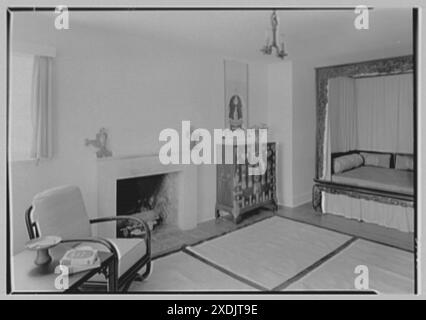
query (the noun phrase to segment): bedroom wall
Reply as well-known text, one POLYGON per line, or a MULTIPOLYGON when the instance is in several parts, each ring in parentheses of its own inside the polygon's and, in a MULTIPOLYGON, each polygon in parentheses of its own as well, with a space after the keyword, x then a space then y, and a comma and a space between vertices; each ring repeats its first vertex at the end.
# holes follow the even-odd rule
POLYGON ((315 80, 314 62, 293 60, 293 131, 292 135, 293 151, 292 155, 293 170, 293 199, 292 206, 297 206, 310 201, 311 199, 312 180, 315 174, 315 135, 316 121, 315 80))
MULTIPOLYGON (((13 18, 13 41, 26 42, 52 46, 57 49, 57 56, 54 62, 54 113, 54 159, 37 163, 33 161, 14 162, 11 168, 11 200, 13 252, 21 251, 27 238, 24 220, 24 212, 35 194, 48 188, 65 184, 75 184, 81 188, 89 216, 96 217, 97 213, 96 157, 93 149, 84 145, 84 138, 93 138, 101 126, 109 130, 110 146, 115 156, 134 154, 155 154, 161 145, 158 141, 158 133, 165 128, 175 128, 180 132, 181 120, 190 120, 194 128, 199 127, 210 129, 223 127, 224 121, 223 101, 224 97, 223 55, 208 54, 189 48, 183 48, 172 42, 165 44, 157 43, 153 40, 73 26, 70 30, 57 31, 44 20, 13 18)), ((250 63, 249 80, 249 120, 251 124, 267 121, 267 71, 264 63, 250 63)), ((214 165, 198 167, 199 198, 198 203, 198 222, 214 219, 214 206, 216 189, 214 165)))
POLYGON ((294 181, 293 166, 293 141, 292 137, 293 133, 293 104, 292 97, 293 93, 292 74, 292 63, 287 61, 268 64, 268 122, 272 138, 277 144, 277 160, 276 164, 277 170, 277 192, 278 204, 290 207, 293 207, 293 194, 294 190, 293 185, 294 181))

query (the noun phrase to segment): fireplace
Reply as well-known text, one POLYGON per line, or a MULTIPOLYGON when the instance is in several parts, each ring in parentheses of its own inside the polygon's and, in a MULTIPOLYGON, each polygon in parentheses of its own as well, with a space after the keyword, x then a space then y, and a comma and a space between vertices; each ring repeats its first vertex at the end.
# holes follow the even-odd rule
MULTIPOLYGON (((122 179, 117 179, 116 194, 116 212, 118 216, 123 215, 129 215, 143 220, 147 222, 151 230, 155 231, 161 226, 167 224, 174 224, 176 221, 176 214, 178 207, 176 192, 176 177, 177 173, 170 173, 166 174, 162 174, 122 179)), ((116 234, 118 238, 133 236, 139 230, 134 228, 134 224, 124 221, 120 221, 116 227, 116 234)))
MULTIPOLYGON (((134 202, 137 197, 135 191, 122 196, 122 192, 117 190, 122 181, 133 179, 147 178, 157 176, 163 176, 162 181, 167 186, 174 186, 166 190, 174 190, 169 192, 171 201, 169 207, 167 219, 157 226, 158 231, 171 225, 176 226, 182 230, 188 230, 194 228, 197 224, 197 201, 198 197, 197 180, 197 169, 195 165, 165 165, 161 164, 158 158, 158 154, 151 155, 140 155, 118 156, 98 159, 97 164, 97 186, 98 184, 97 197, 98 217, 106 217, 127 214, 137 214, 137 212, 131 213, 134 202), (125 199, 123 205, 117 203, 117 196, 125 199)), ((117 229, 115 223, 94 224, 94 233, 103 237, 117 237, 117 229)), ((133 181, 129 181, 122 184, 128 187, 135 183, 133 181)))

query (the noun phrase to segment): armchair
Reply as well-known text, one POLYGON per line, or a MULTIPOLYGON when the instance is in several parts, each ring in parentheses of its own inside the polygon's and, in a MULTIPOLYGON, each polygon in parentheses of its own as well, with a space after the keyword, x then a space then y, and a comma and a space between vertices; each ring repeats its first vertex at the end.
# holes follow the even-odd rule
MULTIPOLYGON (((129 216, 108 217, 89 220, 84 204, 80 189, 75 186, 62 186, 37 194, 34 198, 32 204, 25 214, 26 224, 30 240, 45 235, 56 235, 62 238, 62 243, 68 243, 83 244, 88 243, 100 251, 110 251, 114 257, 113 278, 114 283, 107 284, 121 291, 127 291, 132 281, 145 279, 149 275, 151 268, 151 240, 150 229, 145 221, 129 216), (121 220, 131 220, 140 230, 138 237, 121 239, 92 237, 91 224, 116 222, 121 220), (138 272, 145 266, 145 271, 141 276, 138 272)), ((97 282, 106 280, 99 275, 89 280, 97 282)))

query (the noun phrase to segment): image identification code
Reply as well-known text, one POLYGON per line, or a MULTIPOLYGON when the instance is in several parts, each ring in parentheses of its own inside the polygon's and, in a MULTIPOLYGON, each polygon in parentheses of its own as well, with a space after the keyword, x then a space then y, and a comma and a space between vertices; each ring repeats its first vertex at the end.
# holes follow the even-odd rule
POLYGON ((255 304, 213 304, 208 307, 204 306, 179 306, 175 303, 173 306, 169 306, 167 310, 167 315, 185 315, 192 316, 198 318, 201 314, 220 315, 234 316, 247 315, 258 315, 258 306, 255 304))

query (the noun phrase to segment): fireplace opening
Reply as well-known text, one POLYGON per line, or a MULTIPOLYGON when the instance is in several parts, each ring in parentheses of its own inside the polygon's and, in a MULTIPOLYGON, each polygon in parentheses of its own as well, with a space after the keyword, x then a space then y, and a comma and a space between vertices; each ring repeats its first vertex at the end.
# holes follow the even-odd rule
MULTIPOLYGON (((173 174, 161 174, 157 175, 130 178, 117 180, 116 212, 118 216, 123 215, 129 215, 143 220, 147 222, 151 230, 155 230, 160 226, 165 224, 175 204, 174 201, 173 174)), ((139 231, 132 222, 122 221, 117 222, 116 236, 119 238, 125 238, 133 235, 137 235, 139 231)))

